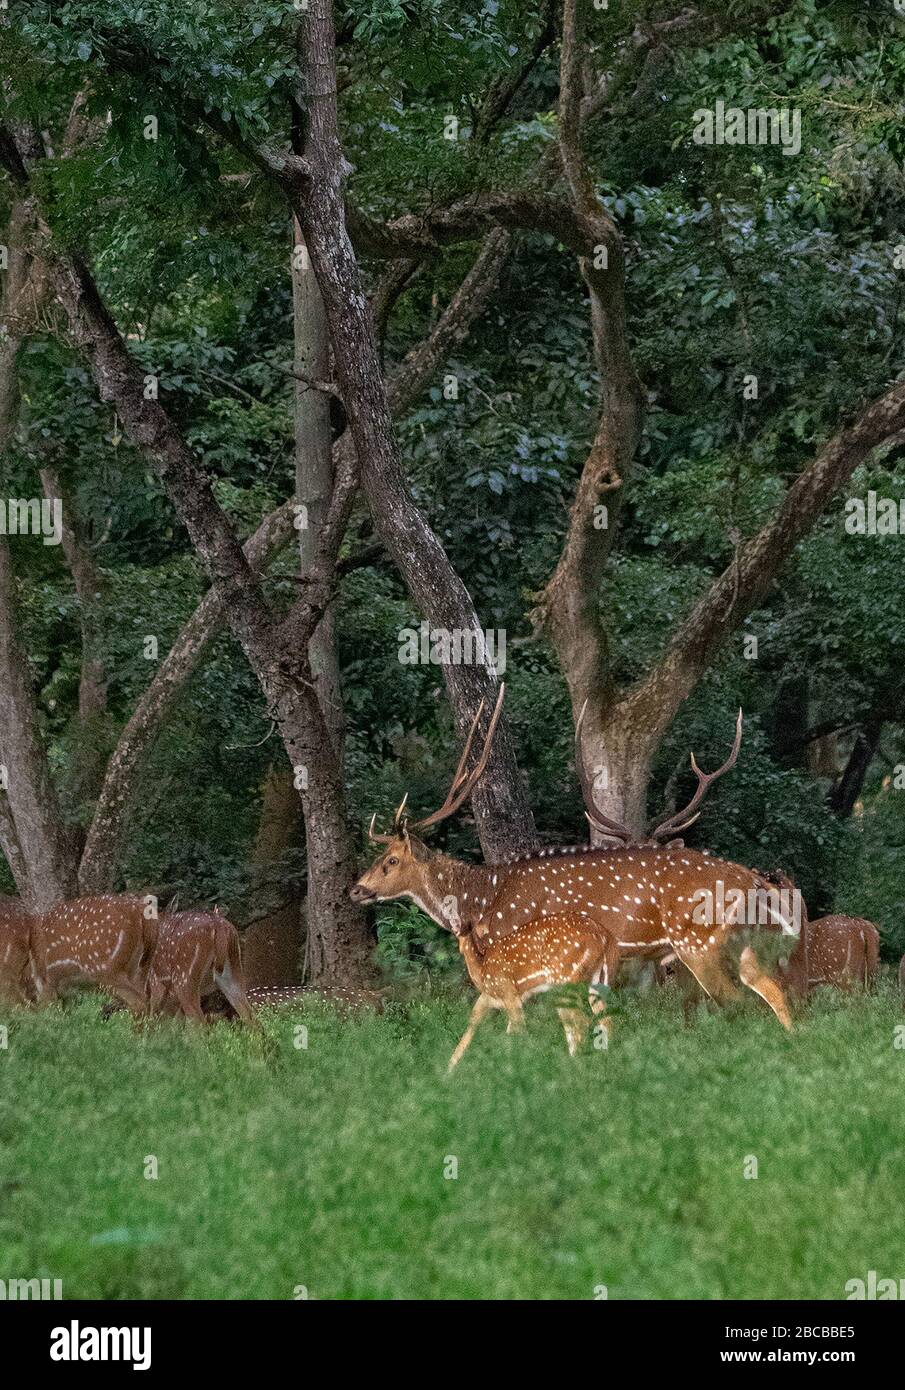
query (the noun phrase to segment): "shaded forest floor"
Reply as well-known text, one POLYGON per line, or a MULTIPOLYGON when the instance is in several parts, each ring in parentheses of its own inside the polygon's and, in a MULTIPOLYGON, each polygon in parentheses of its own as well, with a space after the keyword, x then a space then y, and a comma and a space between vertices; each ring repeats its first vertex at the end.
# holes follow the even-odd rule
POLYGON ((901 1223, 905 1182, 905 1052, 893 1046, 904 1017, 890 981, 873 997, 817 999, 800 1014, 792 1039, 754 1002, 733 1017, 700 1011, 693 1027, 684 1028, 677 1000, 622 994, 613 1047, 568 1059, 556 1015, 544 1000, 529 1007, 527 1037, 506 1037, 500 1017, 487 1021, 455 1075, 443 1073, 472 1001, 465 993, 419 1000, 346 1022, 324 1007, 266 1017, 264 1040, 225 1023, 201 1030, 163 1021, 138 1034, 124 1015, 100 1022, 96 997, 66 1010, 10 1014, 8 1048, 0 1051, 0 1278, 59 1277, 69 1298, 294 1298, 303 1285, 311 1298, 594 1298, 605 1284, 610 1298, 841 1298, 850 1278, 905 1274, 901 1223), (758 1161, 757 1180, 743 1176, 752 1156, 758 1161), (307 1048, 295 1047, 301 1023, 308 1029, 307 1048))

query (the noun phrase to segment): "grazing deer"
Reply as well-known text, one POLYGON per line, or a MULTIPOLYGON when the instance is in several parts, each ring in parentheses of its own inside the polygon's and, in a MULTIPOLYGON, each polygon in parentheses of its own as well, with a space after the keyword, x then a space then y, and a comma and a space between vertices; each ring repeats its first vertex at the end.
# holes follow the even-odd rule
MULTIPOLYGON (((794 918, 776 906, 777 890, 764 876, 743 867, 684 847, 681 841, 659 844, 693 823, 707 788, 736 763, 743 725, 740 711, 731 756, 713 774, 702 773, 691 755, 699 786, 688 805, 653 828, 643 843, 634 842, 630 830, 600 813, 580 754, 580 718, 576 732, 576 763, 590 821, 604 834, 622 842, 617 848, 577 847, 526 856, 498 865, 467 864, 431 850, 411 832, 426 829, 454 814, 467 799, 486 765, 505 690, 501 689, 480 756, 470 774, 465 769, 484 706, 478 710, 443 806, 423 819, 410 824, 403 816, 407 798, 398 807, 390 835, 375 834, 373 816, 368 837, 387 848, 351 890, 354 901, 366 903, 407 896, 442 926, 454 929, 461 942, 469 934, 478 955, 539 920, 566 915, 579 917, 591 930, 611 935, 622 956, 655 959, 674 953, 716 1002, 725 1003, 738 994, 721 961, 722 948, 731 932, 763 920, 797 936, 794 918)), ((781 988, 765 973, 749 944, 740 954, 740 982, 765 999, 784 1027, 792 1027, 781 988)))
POLYGON ((160 920, 158 938, 148 981, 149 1006, 152 1013, 183 1013, 189 1020, 206 1021, 201 1000, 219 990, 242 1020, 250 1026, 258 1026, 246 994, 238 931, 232 923, 218 912, 185 911, 165 914, 160 920))
POLYGON ((0 1000, 16 1003, 27 1003, 31 1001, 29 968, 32 916, 18 900, 0 895, 0 1000))
POLYGON ((158 926, 156 916, 146 916, 146 900, 136 895, 105 895, 78 899, 59 904, 46 913, 35 917, 32 926, 32 963, 38 1001, 43 1002, 56 998, 61 988, 70 984, 89 984, 114 994, 136 1015, 144 1015, 148 1009, 147 988, 149 967, 157 940, 158 926))
POLYGON ((818 985, 825 984, 847 991, 857 984, 867 988, 875 979, 879 957, 879 933, 875 925, 867 920, 838 914, 834 914, 803 923, 800 941, 786 963, 780 966, 780 976, 788 990, 802 996, 818 985))

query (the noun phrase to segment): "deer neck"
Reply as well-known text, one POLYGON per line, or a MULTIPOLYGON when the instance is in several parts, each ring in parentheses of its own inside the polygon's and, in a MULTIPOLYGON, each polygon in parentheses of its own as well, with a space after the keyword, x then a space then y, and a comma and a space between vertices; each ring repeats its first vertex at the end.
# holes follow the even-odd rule
POLYGON ((442 854, 438 854, 419 865, 420 870, 418 888, 408 894, 435 922, 449 930, 452 924, 451 915, 456 916, 463 928, 479 917, 492 900, 496 890, 493 881, 499 871, 490 866, 467 863, 442 854))

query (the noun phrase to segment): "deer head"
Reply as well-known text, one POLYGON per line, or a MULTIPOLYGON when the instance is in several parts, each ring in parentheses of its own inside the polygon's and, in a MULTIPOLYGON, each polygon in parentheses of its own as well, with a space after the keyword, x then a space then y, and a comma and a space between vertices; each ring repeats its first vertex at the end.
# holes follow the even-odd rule
POLYGON ((360 877, 349 893, 353 901, 363 903, 381 901, 405 895, 419 896, 422 885, 420 865, 430 859, 430 852, 424 843, 411 835, 404 823, 387 836, 374 834, 372 820, 369 836, 372 842, 384 843, 386 847, 374 864, 360 877))
MULTIPOLYGON (((464 749, 443 804, 436 810, 419 821, 410 823, 405 813, 407 794, 396 811, 391 832, 387 834, 375 833, 376 812, 372 818, 369 829, 369 840, 387 846, 378 859, 351 889, 350 896, 354 902, 367 903, 409 896, 433 916, 437 915, 436 900, 441 887, 430 868, 433 855, 423 841, 410 832, 428 829, 453 815, 467 800, 487 765, 505 694, 505 685, 501 685, 499 695, 485 736, 482 753, 470 773, 465 771, 484 705, 482 700, 469 731, 464 749)), ((441 911, 440 915, 451 930, 456 930, 455 916, 441 911)))

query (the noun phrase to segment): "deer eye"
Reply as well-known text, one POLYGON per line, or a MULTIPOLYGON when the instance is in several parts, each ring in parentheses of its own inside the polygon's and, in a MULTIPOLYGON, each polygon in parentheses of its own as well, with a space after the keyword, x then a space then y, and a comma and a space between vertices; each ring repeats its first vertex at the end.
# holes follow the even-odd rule
POLYGON ((393 866, 398 865, 399 861, 397 857, 392 856, 388 858, 386 862, 388 866, 393 866))

